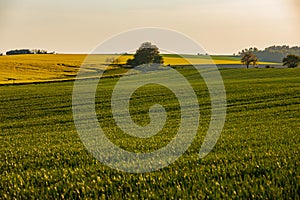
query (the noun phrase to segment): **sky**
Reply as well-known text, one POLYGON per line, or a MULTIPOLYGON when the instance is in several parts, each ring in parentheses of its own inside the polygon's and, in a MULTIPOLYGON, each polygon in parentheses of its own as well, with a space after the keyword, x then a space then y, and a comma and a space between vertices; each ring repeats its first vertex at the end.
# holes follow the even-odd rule
POLYGON ((45 1, 29 0, 0 0, 0 52, 4 53, 9 50, 25 48, 32 49, 43 49, 60 53, 87 53, 93 51, 99 44, 116 35, 135 29, 146 27, 154 27, 173 30, 183 34, 197 42, 210 54, 231 54, 236 53, 242 49, 255 46, 260 49, 273 45, 281 45, 300 46, 300 0, 253 0, 249 1, 241 0, 136 0, 49 0, 45 1))

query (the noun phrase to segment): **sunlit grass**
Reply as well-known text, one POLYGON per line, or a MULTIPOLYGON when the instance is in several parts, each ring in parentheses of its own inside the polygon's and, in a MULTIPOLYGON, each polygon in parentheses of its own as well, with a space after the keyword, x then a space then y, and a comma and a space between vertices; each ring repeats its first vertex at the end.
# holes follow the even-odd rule
MULTIPOLYGON (((187 77, 198 96, 201 116, 198 133, 191 147, 181 158, 166 168, 152 173, 138 174, 123 173, 103 165, 87 152, 76 132, 72 114, 72 98, 73 82, 63 82, 40 84, 0 86, 0 186, 0 199, 83 199, 87 198, 98 199, 206 199, 297 199, 299 195, 299 150, 300 140, 299 135, 300 69, 222 69, 221 73, 224 80, 227 95, 228 109, 225 127, 217 144, 207 157, 198 159, 199 150, 207 130, 210 117, 210 101, 206 86, 202 79, 189 67, 178 67, 177 70, 187 77)), ((142 88, 132 97, 132 112, 134 120, 142 124, 148 121, 146 111, 150 102, 160 102, 166 106, 170 112, 165 134, 145 141, 121 133, 113 122, 110 110, 110 100, 111 92, 119 77, 101 79, 96 98, 98 118, 107 135, 115 144, 132 151, 147 151, 155 149, 167 143, 175 130, 178 122, 178 104, 166 89, 153 86, 142 88)), ((116 69, 106 73, 122 73, 116 69)))

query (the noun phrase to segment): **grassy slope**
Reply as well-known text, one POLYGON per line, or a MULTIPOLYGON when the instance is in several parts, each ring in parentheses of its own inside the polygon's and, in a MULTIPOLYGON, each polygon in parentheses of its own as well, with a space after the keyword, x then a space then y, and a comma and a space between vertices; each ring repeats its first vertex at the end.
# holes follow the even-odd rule
MULTIPOLYGON (((42 82, 54 80, 61 80, 74 79, 79 68, 86 58, 86 55, 53 54, 55 55, 26 55, 4 56, 0 56, 0 84, 20 83, 31 82, 42 82)), ((164 55, 165 64, 178 65, 203 64, 220 64, 237 65, 241 64, 238 58, 230 56, 212 56, 212 60, 206 56, 200 56, 184 55, 183 58, 176 55, 164 55)), ((129 55, 122 56, 114 55, 91 55, 85 64, 91 65, 91 70, 95 70, 108 64, 107 59, 112 58, 119 58, 120 63, 125 63, 127 59, 132 57, 129 55)), ((259 63, 263 65, 268 63, 259 63)))
MULTIPOLYGON (((231 198, 242 197, 246 199, 252 198, 285 199, 299 199, 299 146, 300 90, 299 85, 300 69, 225 69, 221 71, 225 83, 228 99, 228 113, 225 128, 216 146, 208 156, 201 160, 197 158, 200 145, 207 128, 209 116, 209 99, 203 81, 188 68, 180 68, 181 72, 188 77, 199 97, 202 117, 198 134, 193 144, 185 155, 169 167, 153 173, 139 174, 128 174, 113 170, 98 162, 86 151, 77 134, 73 123, 71 106, 72 82, 9 86, 0 86, 0 108, 1 112, 0 129, 0 199, 11 197, 27 199, 33 197, 45 199, 49 198, 104 197, 113 199, 136 198, 182 198, 182 199, 211 197, 212 198, 231 198)), ((108 106, 110 94, 112 88, 117 79, 104 79, 99 88, 101 96, 97 96, 98 108, 98 114, 101 124, 107 132, 108 137, 117 144, 125 148, 132 150, 137 148, 141 151, 158 148, 169 140, 170 133, 150 140, 146 144, 116 132, 108 106)), ((165 90, 161 88, 151 87, 145 89, 146 93, 153 97, 153 93, 159 93, 155 100, 168 103, 174 116, 170 118, 171 122, 168 130, 173 130, 175 125, 171 119, 176 119, 176 110, 177 104, 166 96, 165 90)), ((137 110, 133 109, 133 113, 144 113, 139 109, 148 106, 146 99, 132 99, 140 103, 137 110)), ((140 123, 144 123, 147 118, 134 116, 140 123)))

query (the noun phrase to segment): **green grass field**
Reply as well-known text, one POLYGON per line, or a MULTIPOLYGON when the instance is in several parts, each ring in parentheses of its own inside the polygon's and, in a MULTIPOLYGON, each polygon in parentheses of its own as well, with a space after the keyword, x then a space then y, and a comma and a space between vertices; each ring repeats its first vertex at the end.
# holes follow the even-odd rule
MULTIPOLYGON (((76 131, 72 114, 72 97, 73 81, 22 85, 0 85, 0 150, 0 199, 78 199, 82 198, 117 199, 200 199, 204 198, 217 199, 299 199, 300 187, 299 123, 300 113, 300 69, 220 69, 226 88, 228 105, 226 123, 220 138, 211 153, 203 159, 198 159, 199 150, 207 130, 210 117, 210 101, 205 83, 190 67, 176 67, 190 82, 199 98, 201 119, 198 133, 193 143, 186 153, 174 163, 168 167, 155 172, 142 174, 130 174, 111 169, 97 161, 84 147, 76 131)), ((167 125, 162 133, 149 139, 142 140, 121 133, 114 123, 109 105, 112 90, 119 77, 102 79, 98 88, 96 100, 97 104, 96 109, 100 124, 106 132, 107 137, 116 144, 123 148, 131 151, 144 152, 155 150, 167 144, 178 127, 178 103, 172 94, 164 88, 151 85, 140 89, 132 97, 131 113, 134 120, 141 125, 149 123, 146 110, 154 102, 162 103, 168 112, 167 125)), ((69 56, 69 60, 59 61, 74 66, 80 64, 69 56)))

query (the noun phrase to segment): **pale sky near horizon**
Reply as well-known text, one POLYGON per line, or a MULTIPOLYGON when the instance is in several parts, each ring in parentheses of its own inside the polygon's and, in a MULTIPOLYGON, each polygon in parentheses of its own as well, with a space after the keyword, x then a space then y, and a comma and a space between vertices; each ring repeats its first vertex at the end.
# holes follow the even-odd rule
POLYGON ((266 46, 287 44, 291 46, 300 45, 300 0, 294 0, 184 0, 68 0, 54 0, 48 1, 26 0, 0 0, 0 54, 8 50, 26 48, 32 49, 39 48, 62 53, 84 53, 92 51, 98 44, 119 33, 142 27, 155 27, 171 29, 183 33, 197 42, 210 54, 231 54, 236 53, 242 49, 255 46, 263 50, 266 46))

